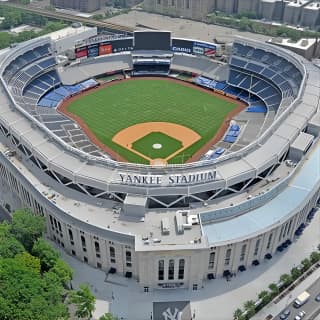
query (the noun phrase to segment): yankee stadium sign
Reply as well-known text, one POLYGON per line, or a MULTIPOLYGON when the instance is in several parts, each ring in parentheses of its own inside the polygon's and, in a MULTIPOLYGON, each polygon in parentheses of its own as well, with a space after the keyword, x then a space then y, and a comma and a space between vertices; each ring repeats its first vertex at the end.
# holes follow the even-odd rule
POLYGON ((180 174, 174 174, 163 176, 165 175, 143 175, 135 174, 119 173, 120 183, 130 185, 140 185, 157 186, 180 185, 184 185, 202 183, 209 182, 217 180, 217 174, 216 170, 211 170, 209 171, 205 171, 196 173, 180 174))

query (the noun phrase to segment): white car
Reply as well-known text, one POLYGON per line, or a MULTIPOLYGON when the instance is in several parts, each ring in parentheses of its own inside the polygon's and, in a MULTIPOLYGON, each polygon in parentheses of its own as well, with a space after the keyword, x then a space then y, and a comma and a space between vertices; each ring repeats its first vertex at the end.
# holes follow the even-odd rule
POLYGON ((299 320, 303 319, 306 314, 306 312, 302 310, 301 311, 300 310, 296 316, 295 316, 294 320, 299 320))

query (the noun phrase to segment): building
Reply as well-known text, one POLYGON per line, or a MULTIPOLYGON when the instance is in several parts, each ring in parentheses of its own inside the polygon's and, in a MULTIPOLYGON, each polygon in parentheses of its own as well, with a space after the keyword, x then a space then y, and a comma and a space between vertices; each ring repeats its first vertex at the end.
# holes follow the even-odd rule
POLYGON ((317 30, 320 25, 320 17, 319 13, 320 3, 318 0, 311 1, 303 0, 216 0, 144 0, 144 6, 147 11, 175 16, 182 16, 188 18, 200 20, 205 19, 208 14, 215 11, 230 14, 253 13, 259 18, 269 21, 276 21, 295 26, 299 25, 317 30))
POLYGON ((93 12, 100 9, 101 7, 101 1, 99 0, 71 0, 73 1, 67 0, 50 0, 50 4, 55 7, 57 8, 68 9, 77 10, 83 12, 93 12))
MULTIPOLYGON (((195 81, 209 79, 215 91, 249 100, 254 96, 262 101, 266 108, 252 127, 246 123, 242 141, 247 141, 246 146, 232 149, 220 157, 186 164, 159 167, 117 162, 89 141, 79 127, 72 120, 64 118, 52 106, 46 107, 38 105, 40 98, 54 87, 55 99, 59 93, 67 98, 66 87, 62 89, 51 38, 43 37, 23 43, 7 51, 1 52, 0 80, 2 89, 0 95, 0 203, 11 211, 20 207, 29 207, 37 214, 46 216, 47 235, 67 252, 83 262, 107 272, 137 279, 143 291, 182 288, 196 290, 218 277, 231 277, 236 273, 251 268, 281 252, 297 239, 313 215, 320 196, 320 173, 319 169, 320 153, 319 137, 320 133, 319 103, 320 91, 319 69, 310 62, 294 53, 272 45, 241 38, 235 40, 229 63, 225 88, 216 87, 213 70, 220 70, 212 60, 199 54, 201 48, 213 48, 214 44, 188 39, 172 39, 176 51, 171 52, 171 69, 176 71, 189 69, 189 73, 205 75, 204 79, 195 76, 195 81)), ((76 87, 84 70, 98 74, 102 63, 105 72, 133 70, 133 37, 113 37, 107 45, 118 50, 99 57, 99 46, 106 46, 106 40, 92 39, 77 49, 79 63, 69 69, 76 87), (89 54, 95 54, 95 59, 86 59, 89 54)))
POLYGON ((308 39, 301 39, 295 42, 290 39, 277 38, 273 38, 268 41, 270 43, 274 45, 282 47, 294 52, 304 57, 309 60, 311 60, 315 57, 319 57, 320 55, 320 45, 319 40, 314 38, 308 39))

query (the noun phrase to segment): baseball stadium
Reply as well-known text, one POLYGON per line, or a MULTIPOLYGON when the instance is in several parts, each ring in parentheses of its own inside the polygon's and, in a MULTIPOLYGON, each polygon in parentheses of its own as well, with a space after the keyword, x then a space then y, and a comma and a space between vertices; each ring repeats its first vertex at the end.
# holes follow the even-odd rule
POLYGON ((10 212, 21 207, 28 207, 35 213, 46 217, 48 237, 69 254, 81 261, 110 274, 136 279, 143 292, 183 288, 200 291, 208 282, 221 277, 228 278, 271 260, 296 241, 313 218, 320 195, 320 110, 320 71, 309 60, 274 45, 238 37, 231 45, 227 63, 217 59, 221 47, 217 44, 191 39, 176 38, 168 31, 142 31, 131 34, 88 35, 79 33, 77 39, 65 38, 40 37, 1 51, 0 76, 1 81, 0 104, 0 151, 1 204, 10 212), (75 56, 66 63, 61 56, 62 46, 75 56))

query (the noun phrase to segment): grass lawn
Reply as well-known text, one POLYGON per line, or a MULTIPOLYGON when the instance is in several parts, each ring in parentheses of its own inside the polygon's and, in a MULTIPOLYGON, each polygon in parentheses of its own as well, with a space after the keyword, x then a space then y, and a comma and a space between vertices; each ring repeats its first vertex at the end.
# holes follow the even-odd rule
POLYGON ((141 153, 152 159, 162 158, 161 159, 166 158, 173 153, 182 147, 182 143, 175 139, 160 132, 153 132, 138 140, 132 144, 132 148, 141 153), (154 149, 152 145, 156 143, 163 145, 160 149, 154 149))
POLYGON ((82 118, 99 140, 131 162, 142 163, 148 163, 146 160, 113 142, 112 137, 121 130, 135 124, 147 122, 169 122, 183 125, 197 132, 202 138, 187 149, 183 151, 184 156, 178 155, 171 159, 169 163, 181 163, 182 157, 185 161, 190 157, 211 138, 215 135, 228 113, 237 107, 236 103, 229 102, 205 92, 176 83, 160 79, 136 79, 120 82, 82 97, 74 101, 69 105, 68 110, 82 118))

